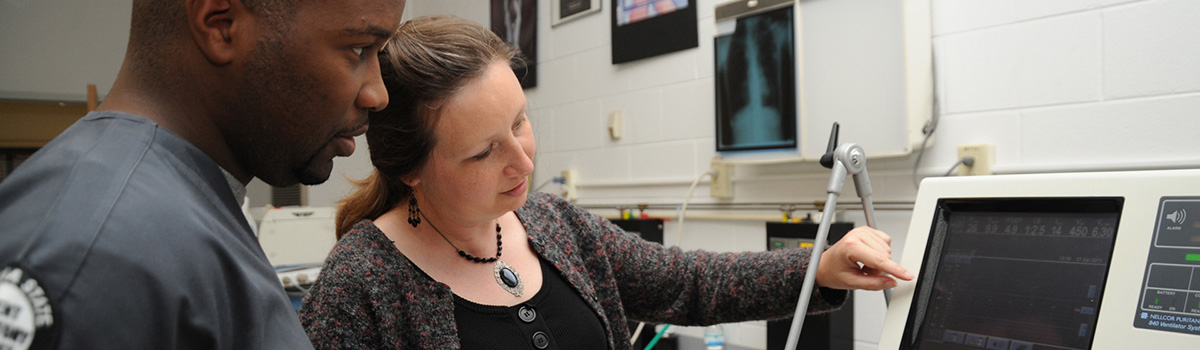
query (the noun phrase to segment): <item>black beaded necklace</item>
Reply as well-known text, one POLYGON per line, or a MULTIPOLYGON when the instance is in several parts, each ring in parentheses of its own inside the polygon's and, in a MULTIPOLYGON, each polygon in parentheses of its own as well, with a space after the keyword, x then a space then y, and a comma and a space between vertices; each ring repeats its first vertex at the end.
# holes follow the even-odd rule
POLYGON ((479 263, 493 263, 493 268, 494 276, 498 284, 505 290, 515 296, 520 297, 523 292, 523 282, 518 272, 510 265, 499 259, 502 252, 502 240, 501 227, 498 222, 496 225, 497 251, 496 256, 488 258, 483 258, 474 256, 460 249, 455 245, 429 220, 424 215, 424 213, 420 213, 421 217, 448 243, 454 248, 460 256, 472 262, 479 263))

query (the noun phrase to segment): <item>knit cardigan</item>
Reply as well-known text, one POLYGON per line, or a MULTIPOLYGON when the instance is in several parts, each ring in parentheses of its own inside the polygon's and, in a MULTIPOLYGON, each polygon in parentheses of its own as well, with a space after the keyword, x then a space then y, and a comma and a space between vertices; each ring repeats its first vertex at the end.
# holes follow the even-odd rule
MULTIPOLYGON (((623 231, 612 223, 552 195, 534 192, 516 213, 526 229, 531 249, 559 271, 599 318, 605 330, 609 349, 630 349, 627 319, 678 325, 703 325, 789 317, 795 309, 811 250, 802 249, 764 252, 718 253, 667 248, 623 231)), ((338 243, 328 257, 316 284, 304 298, 300 318, 316 349, 456 349, 460 347, 454 315, 454 297, 449 286, 428 278, 368 219, 357 223, 338 243)), ((845 303, 848 292, 818 287, 814 292, 808 311, 812 313, 830 312, 845 303)))

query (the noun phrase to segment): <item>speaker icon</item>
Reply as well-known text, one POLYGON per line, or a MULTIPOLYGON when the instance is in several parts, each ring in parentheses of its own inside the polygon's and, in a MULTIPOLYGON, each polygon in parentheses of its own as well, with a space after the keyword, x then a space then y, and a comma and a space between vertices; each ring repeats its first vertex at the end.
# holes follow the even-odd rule
POLYGON ((1166 215, 1166 219, 1178 225, 1183 223, 1186 218, 1186 209, 1179 209, 1172 213, 1166 215))

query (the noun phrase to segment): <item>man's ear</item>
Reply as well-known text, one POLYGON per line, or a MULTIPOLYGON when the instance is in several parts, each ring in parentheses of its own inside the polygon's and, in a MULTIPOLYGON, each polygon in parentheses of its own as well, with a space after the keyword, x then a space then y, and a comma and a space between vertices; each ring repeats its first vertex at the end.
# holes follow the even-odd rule
POLYGON ((245 39, 250 17, 240 0, 187 0, 188 27, 197 46, 209 61, 216 65, 224 65, 233 61, 239 54, 239 48, 248 44, 251 40, 245 39))

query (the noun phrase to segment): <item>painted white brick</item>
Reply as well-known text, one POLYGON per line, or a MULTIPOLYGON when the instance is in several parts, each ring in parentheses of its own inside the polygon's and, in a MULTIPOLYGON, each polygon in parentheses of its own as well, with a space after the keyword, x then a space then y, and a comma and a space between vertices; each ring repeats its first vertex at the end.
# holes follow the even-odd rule
POLYGON ((579 100, 577 88, 573 83, 580 73, 574 68, 574 58, 562 58, 541 62, 538 67, 539 80, 538 86, 524 91, 529 105, 535 108, 548 108, 579 100))
POLYGON ((716 156, 715 147, 715 138, 709 137, 695 140, 695 160, 697 168, 697 174, 702 173, 710 170, 712 159, 716 156))
POLYGON ((872 177, 872 184, 874 192, 874 199, 877 201, 910 201, 916 197, 918 188, 911 175, 911 170, 896 171, 889 176, 875 176, 875 173, 871 173, 872 177))
POLYGON ((1092 101, 1099 100, 1100 69, 1100 15, 1094 12, 1023 23, 960 35, 944 40, 944 70, 940 72, 946 75, 947 95, 944 112, 952 113, 1092 101))
POLYGON ((1051 1, 1039 0, 933 0, 933 28, 934 36, 1004 25, 1027 20, 1099 9, 1111 6, 1141 0, 1055 0, 1051 1))
POLYGON ((1082 11, 1096 10, 1116 5, 1140 1, 1143 0, 1056 0, 1052 1, 1038 0, 1011 0, 1014 4, 1016 20, 1030 19, 1082 11))
POLYGON ((629 82, 629 78, 622 73, 619 67, 611 64, 611 46, 605 46, 598 50, 590 50, 574 56, 577 74, 560 78, 569 84, 566 87, 568 95, 580 98, 589 98, 607 96, 632 91, 629 82))
MULTIPOLYGON (((550 28, 549 21, 540 19, 549 18, 550 9, 549 6, 536 6, 536 20, 535 38, 537 54, 536 60, 538 63, 549 60, 554 58, 553 50, 548 48, 551 37, 548 33, 551 33, 550 28)), ((489 18, 485 27, 490 28, 490 7, 489 10, 489 18)), ((544 78, 539 78, 539 80, 544 80, 544 78)))
MULTIPOLYGON (((764 222, 744 221, 718 220, 689 219, 684 222, 683 236, 681 248, 687 250, 693 250, 700 249, 717 252, 763 251, 766 245, 765 236, 765 226, 764 222), (746 237, 744 243, 738 243, 742 237, 746 237)), ((668 246, 674 246, 678 236, 679 228, 677 219, 664 223, 664 238, 668 246)))
POLYGON ((630 178, 631 152, 630 147, 606 147, 581 151, 577 153, 580 160, 576 167, 578 171, 579 181, 583 183, 601 181, 599 182, 626 180, 630 178))
POLYGON ((553 108, 545 108, 535 109, 527 108, 527 115, 534 134, 538 153, 545 152, 552 152, 556 151, 554 137, 556 134, 554 131, 555 118, 553 108))
MULTIPOLYGON (((361 135, 354 138, 356 145, 356 151, 348 157, 334 159, 334 166, 328 181, 322 184, 309 187, 308 192, 310 206, 336 206, 337 202, 357 190, 348 180, 363 180, 375 171, 371 163, 365 135, 361 135)), ((253 198, 253 203, 270 203, 269 190, 263 193, 264 198, 253 198)))
POLYGON ((931 4, 933 13, 932 23, 934 35, 939 35, 964 31, 972 29, 988 27, 1011 22, 1016 18, 1016 6, 1012 0, 974 0, 970 1, 954 0, 932 0, 931 4))
POLYGON ((932 112, 935 113, 946 114, 947 111, 948 91, 952 89, 946 78, 948 69, 947 61, 950 59, 947 50, 946 38, 936 36, 932 39, 933 59, 933 80, 936 99, 933 103, 932 112))
POLYGON ((632 144, 658 141, 662 139, 662 89, 654 88, 610 96, 603 99, 603 109, 606 121, 611 113, 620 112, 623 120, 623 136, 621 140, 609 140, 608 145, 621 144, 632 144))
POLYGON ((1110 98, 1152 95, 1196 91, 1200 91, 1200 65, 1196 62, 1200 54, 1200 2, 1189 0, 1148 2, 1115 8, 1104 12, 1104 94, 1110 98))
MULTIPOLYGON (((668 203, 675 204, 682 203, 686 196, 691 180, 686 184, 677 184, 646 186, 646 185, 639 186, 625 187, 631 190, 628 200, 632 202, 643 203, 668 203)), ((711 201, 702 193, 703 189, 697 189, 690 203, 707 203, 711 201)))
POLYGON ((715 76, 715 66, 714 37, 716 30, 716 26, 715 19, 712 15, 710 6, 710 17, 701 17, 698 24, 699 28, 699 46, 695 53, 697 61, 697 77, 702 78, 711 78, 715 76))
MULTIPOLYGON (((729 0, 697 0, 697 15, 701 24, 706 20, 711 21, 713 20, 716 6, 731 1, 729 0)), ((701 36, 701 40, 703 40, 704 36, 701 36)))
MULTIPOLYGON (((535 170, 533 183, 537 186, 548 180, 561 175, 562 170, 578 168, 578 157, 576 153, 570 152, 540 152, 534 157, 535 170)), ((554 185, 547 185, 547 188, 558 188, 554 185)), ((547 192, 555 192, 558 190, 550 191, 547 192)))
POLYGON ((1022 162, 1028 164, 1077 164, 1118 162, 1124 160, 1137 161, 1187 158, 1196 159, 1195 150, 1200 149, 1200 119, 1195 116, 1200 109, 1200 95, 1191 95, 1184 97, 1158 98, 1110 103, 1023 113, 1020 121, 1022 138, 1020 143, 1022 162))
POLYGON ((1021 153, 1017 145, 1021 145, 1019 114, 1015 112, 995 112, 989 113, 951 115, 942 115, 930 148, 926 151, 919 168, 925 171, 932 169, 939 176, 951 167, 958 160, 957 149, 959 145, 982 144, 994 144, 996 164, 1021 162, 1021 153))
POLYGON ((871 157, 868 154, 870 161, 869 165, 871 170, 890 170, 911 169, 912 165, 912 160, 904 157, 871 157))
POLYGON ((713 77, 701 79, 674 84, 664 87, 662 98, 662 139, 669 140, 705 138, 712 138, 715 134, 715 110, 713 77))
MULTIPOLYGON (((619 203, 626 204, 634 191, 629 188, 613 187, 604 187, 584 186, 579 188, 579 197, 578 202, 583 203, 599 204, 610 205, 614 203, 619 203)), ((619 214, 613 207, 610 212, 601 214, 619 214)))
POLYGON ((668 142, 637 146, 632 150, 632 178, 636 180, 650 180, 668 178, 692 178, 700 174, 696 172, 695 151, 695 144, 689 140, 682 142, 668 142))
MULTIPOLYGON (((770 202, 808 202, 827 199, 825 187, 828 183, 827 172, 819 177, 800 180, 735 180, 735 198, 740 202, 753 202, 757 201, 770 202)), ((739 176, 735 171, 734 179, 745 179, 739 176)), ((804 213, 796 213, 802 216, 804 213)))
MULTIPOLYGON (((545 33, 549 45, 545 46, 547 53, 546 58, 557 58, 566 57, 586 51, 596 49, 610 45, 611 40, 610 19, 611 8, 603 5, 601 11, 552 27, 548 26, 549 20, 541 22, 547 23, 546 31, 539 32, 539 34, 545 33)), ((548 11, 546 18, 550 18, 548 11)))
POLYGON ((554 149, 563 151, 576 150, 601 147, 607 144, 607 118, 602 112, 602 103, 598 98, 574 103, 555 108, 554 114, 557 118, 553 124, 554 140, 554 149))
POLYGON ((694 238, 698 241, 706 243, 700 249, 719 252, 736 252, 747 251, 753 248, 760 248, 753 250, 762 251, 761 247, 746 247, 739 244, 740 236, 765 236, 765 228, 763 223, 750 221, 710 220, 693 219, 688 221, 694 224, 704 224, 689 226, 685 224, 684 241, 690 241, 694 238))
MULTIPOLYGON (((634 91, 652 87, 658 87, 663 85, 696 79, 698 75, 698 55, 702 54, 698 48, 691 48, 683 50, 622 64, 616 66, 618 74, 627 77, 630 83, 630 88, 634 91)), ((711 65, 705 69, 712 69, 711 65)))
MULTIPOLYGON (((576 174, 579 185, 578 189, 579 203, 624 203, 626 199, 631 197, 630 191, 625 188, 602 187, 588 186, 600 182, 608 182, 628 178, 628 157, 622 158, 611 154, 622 152, 622 149, 596 149, 588 151, 576 151, 560 152, 539 155, 535 160, 535 170, 534 183, 540 185, 545 181, 561 175, 562 170, 576 170, 576 174)), ((561 187, 557 185, 547 185, 543 192, 557 193, 561 187)))

